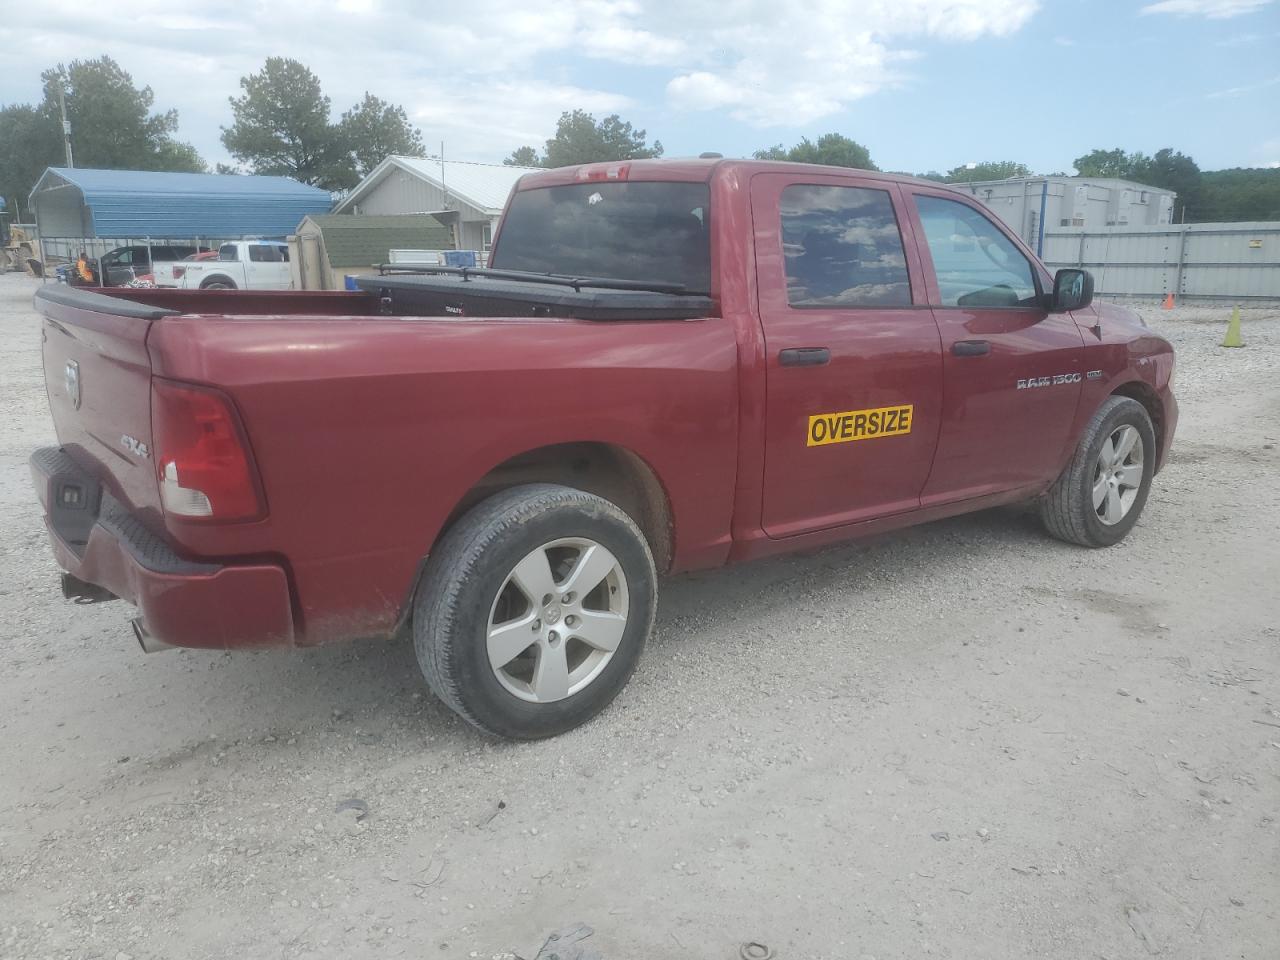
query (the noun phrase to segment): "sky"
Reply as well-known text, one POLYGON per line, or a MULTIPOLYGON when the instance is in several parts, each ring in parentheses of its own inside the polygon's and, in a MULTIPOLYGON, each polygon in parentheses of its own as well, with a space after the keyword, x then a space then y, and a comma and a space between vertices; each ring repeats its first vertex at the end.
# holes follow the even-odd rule
POLYGON ((1154 151, 1166 145, 1190 154, 1203 169, 1280 164, 1280 0, 550 0, 486 0, 482 3, 431 3, 408 0, 286 0, 201 4, 133 0, 125 6, 69 0, 0 0, 0 48, 7 52, 0 80, 0 105, 40 100, 39 71, 56 63, 108 54, 155 93, 156 108, 180 111, 179 137, 194 144, 208 164, 230 160, 219 138, 241 79, 274 54, 299 59, 317 73, 337 115, 369 92, 404 106, 429 148, 454 159, 498 162, 521 144, 541 147, 562 111, 583 108, 599 117, 616 112, 663 143, 667 157, 715 151, 730 157, 835 131, 866 144, 880 169, 925 173, 986 160, 1021 160, 1038 173, 1070 172, 1072 160, 1094 148, 1154 151))

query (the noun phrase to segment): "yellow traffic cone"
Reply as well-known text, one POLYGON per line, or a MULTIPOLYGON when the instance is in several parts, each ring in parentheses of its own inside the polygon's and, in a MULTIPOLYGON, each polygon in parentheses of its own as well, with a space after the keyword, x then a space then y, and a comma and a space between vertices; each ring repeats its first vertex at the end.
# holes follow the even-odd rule
POLYGON ((1233 310, 1229 323, 1227 331, 1221 346, 1228 348, 1239 348, 1244 346, 1241 336, 1240 310, 1238 304, 1233 310))

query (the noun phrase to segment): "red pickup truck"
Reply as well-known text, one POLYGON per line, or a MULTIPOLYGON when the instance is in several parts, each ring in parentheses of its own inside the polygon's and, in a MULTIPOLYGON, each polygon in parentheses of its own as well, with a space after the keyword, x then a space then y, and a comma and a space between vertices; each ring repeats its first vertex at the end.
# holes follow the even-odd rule
POLYGON ((1123 308, 1092 303, 1092 279, 1080 269, 1051 274, 1007 228, 971 199, 932 182, 846 169, 717 159, 599 164, 527 174, 513 191, 486 271, 433 268, 363 278, 360 292, 84 291, 49 285, 38 292, 47 390, 60 445, 33 454, 32 469, 69 598, 127 600, 138 608, 133 624, 143 648, 301 645, 410 631, 428 686, 468 721, 493 734, 529 739, 567 731, 604 708, 632 674, 654 619, 657 574, 715 567, 1017 501, 1037 501, 1049 534, 1088 547, 1114 545, 1133 528, 1170 446, 1177 419, 1171 346, 1123 308))

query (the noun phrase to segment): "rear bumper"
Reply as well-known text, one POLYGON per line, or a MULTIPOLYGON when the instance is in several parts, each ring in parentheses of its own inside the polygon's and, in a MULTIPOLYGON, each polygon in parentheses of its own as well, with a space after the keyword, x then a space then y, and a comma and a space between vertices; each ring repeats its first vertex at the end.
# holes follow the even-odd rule
POLYGON ((60 448, 44 448, 31 455, 30 466, 55 556, 61 567, 77 579, 100 587, 137 606, 143 630, 166 645, 199 648, 221 648, 293 645, 295 633, 288 580, 281 566, 263 563, 225 565, 183 560, 161 539, 153 535, 60 448))

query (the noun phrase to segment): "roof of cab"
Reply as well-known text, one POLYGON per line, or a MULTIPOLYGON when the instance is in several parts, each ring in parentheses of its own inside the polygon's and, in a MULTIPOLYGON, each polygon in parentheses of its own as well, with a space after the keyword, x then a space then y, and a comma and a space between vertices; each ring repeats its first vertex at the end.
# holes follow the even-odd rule
POLYGON ((855 176, 866 179, 948 188, 950 185, 913 176, 852 168, 769 160, 713 158, 683 158, 610 161, 557 168, 525 174, 518 182, 516 189, 521 190, 583 182, 578 171, 606 171, 610 168, 627 167, 626 181, 709 181, 714 174, 745 170, 754 173, 784 173, 818 175, 855 176))

